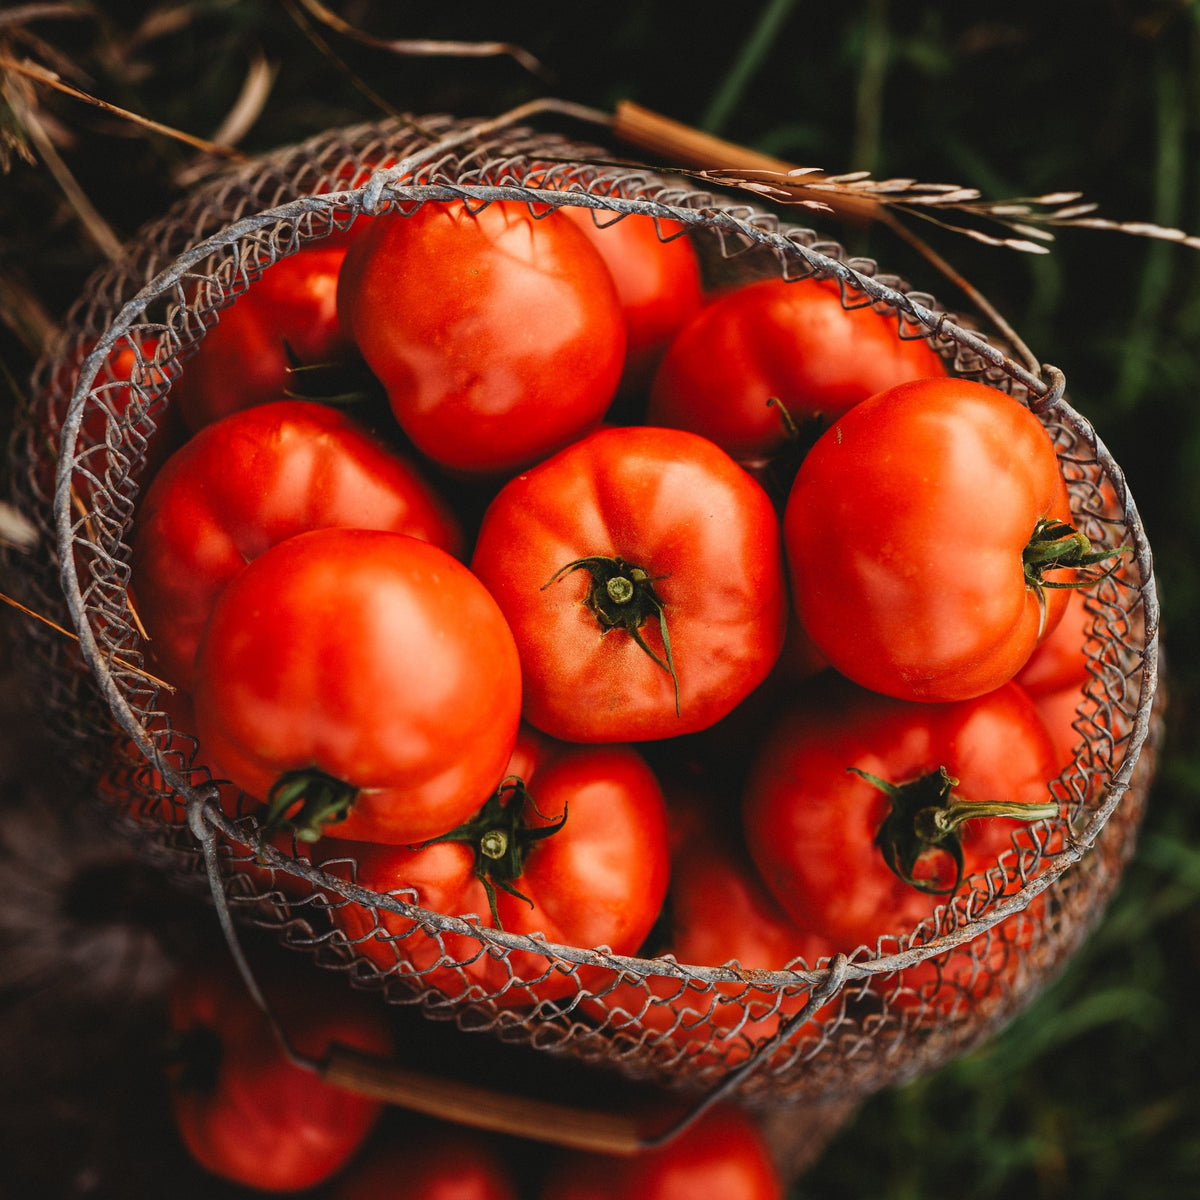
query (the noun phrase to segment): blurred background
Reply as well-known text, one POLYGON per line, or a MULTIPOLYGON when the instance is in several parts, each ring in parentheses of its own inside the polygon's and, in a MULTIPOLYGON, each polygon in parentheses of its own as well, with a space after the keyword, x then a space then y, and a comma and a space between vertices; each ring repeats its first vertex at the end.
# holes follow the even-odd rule
MULTIPOLYGON (((545 94, 608 110, 625 99, 799 165, 977 187, 989 201, 1078 190, 1112 221, 1156 223, 1200 236, 1200 3, 1078 0, 947 5, 931 0, 852 0, 840 6, 753 0, 737 8, 613 0, 603 5, 399 5, 361 0, 329 4, 337 16, 377 38, 512 42, 538 59, 540 75, 513 57, 408 57, 345 36, 296 0, 213 0, 157 5, 17 2, 0 10, 0 400, 6 425, 25 398, 30 367, 94 267, 219 163, 198 149, 33 79, 27 60, 90 95, 199 138, 232 141, 250 155, 390 111, 489 116, 545 94)), ((1043 256, 983 245, 960 234, 910 220, 909 225, 993 302, 1039 358, 1065 371, 1069 395, 1122 464, 1156 552, 1170 697, 1167 739, 1137 855, 1102 926, 1058 981, 992 1044, 922 1080, 867 1100, 792 1191, 795 1197, 1173 1197, 1200 1194, 1200 1024, 1193 1015, 1200 974, 1200 747, 1195 711, 1200 678, 1200 250, 1164 239, 1064 228, 1043 256)), ((24 619, 5 612, 0 779, 0 1113, 10 1146, 0 1171, 51 1196, 201 1194, 162 1114, 151 1044, 165 964, 158 932, 185 927, 190 916, 151 874, 130 874, 102 828, 61 801, 70 784, 52 761, 9 658, 24 619)), ((798 217, 958 307, 963 298, 887 229, 849 229, 807 212, 798 217)))

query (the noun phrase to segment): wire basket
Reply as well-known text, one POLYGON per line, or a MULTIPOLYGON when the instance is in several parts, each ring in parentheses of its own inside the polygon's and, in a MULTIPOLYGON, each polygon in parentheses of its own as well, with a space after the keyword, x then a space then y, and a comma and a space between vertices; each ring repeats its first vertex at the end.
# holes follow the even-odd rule
POLYGON ((930 1069, 986 1036, 1030 1000, 1093 926, 1129 858, 1153 767, 1158 613, 1149 546, 1120 470, 1087 422, 1063 398, 1062 378, 1052 367, 1034 375, 922 294, 828 240, 762 210, 639 168, 607 166, 611 152, 499 121, 476 125, 437 116, 339 130, 252 163, 205 186, 137 238, 124 262, 99 272, 69 315, 61 342, 34 372, 34 406, 18 425, 10 451, 14 500, 42 534, 42 550, 15 563, 25 603, 78 632, 78 646, 49 631, 30 636, 28 666, 67 761, 119 805, 130 836, 184 885, 215 886, 225 910, 276 930, 281 940, 396 1004, 416 1005, 429 1017, 662 1084, 734 1092, 750 1102, 851 1099, 930 1069), (1075 759, 1052 785, 1062 815, 1021 829, 1006 855, 905 936, 819 962, 794 961, 769 970, 613 955, 604 948, 562 946, 489 928, 476 917, 439 914, 356 886, 351 863, 331 872, 269 847, 255 855, 257 820, 246 797, 220 811, 216 786, 193 739, 172 728, 157 686, 144 672, 144 642, 128 602, 130 533, 148 441, 169 410, 172 384, 221 312, 272 263, 368 214, 453 199, 586 205, 601 222, 638 213, 683 223, 694 241, 710 283, 815 275, 839 280, 845 306, 872 305, 894 317, 900 337, 928 338, 953 374, 1006 390, 1034 409, 1055 442, 1081 532, 1097 542, 1132 546, 1113 573, 1087 594, 1089 681, 1076 716, 1081 741, 1075 759), (330 919, 335 905, 358 905, 362 935, 349 939, 330 919), (362 947, 392 943, 397 961, 386 969, 362 947), (489 984, 474 966, 487 960, 489 984))

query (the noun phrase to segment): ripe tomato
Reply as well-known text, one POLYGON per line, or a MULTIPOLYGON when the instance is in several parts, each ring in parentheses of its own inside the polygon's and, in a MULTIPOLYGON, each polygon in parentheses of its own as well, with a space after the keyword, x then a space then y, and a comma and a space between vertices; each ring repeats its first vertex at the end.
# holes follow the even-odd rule
POLYGON ((462 543, 456 522, 433 492, 404 460, 385 448, 341 412, 309 401, 281 401, 235 413, 199 433, 171 458, 144 501, 135 532, 131 568, 131 585, 139 616, 149 636, 154 668, 170 682, 189 690, 194 684, 194 661, 199 639, 219 593, 242 568, 270 546, 306 530, 333 526, 387 529, 421 538, 454 553, 462 543))
POLYGON ((938 702, 980 696, 1012 678, 1061 618, 1068 594, 1053 585, 1077 582, 1080 568, 1103 558, 1073 531, 1066 489, 1050 438, 1034 416, 1010 396, 983 385, 952 378, 902 384, 857 405, 825 433, 803 462, 786 506, 784 533, 795 602, 803 628, 836 669, 866 687, 901 698, 938 702))
POLYGON ((338 1178, 329 1200, 519 1200, 512 1169, 498 1149, 479 1133, 440 1123, 416 1122, 407 1116, 402 1131, 394 1132, 364 1159, 338 1178))
POLYGON ((506 613, 521 654, 526 693, 526 719, 553 736, 584 742, 654 739, 705 729, 726 714, 764 678, 781 652, 786 610, 776 514, 762 489, 723 452, 703 438, 682 431, 636 427, 603 429, 507 483, 486 512, 471 566, 506 613))
POLYGON ((665 1145, 625 1158, 578 1152, 564 1153, 553 1163, 540 1192, 541 1200, 758 1200, 783 1200, 785 1189, 760 1130, 751 1117, 729 1103, 717 1105, 683 1133, 665 1145))
MULTIPOLYGON (((314 849, 314 860, 343 875, 353 861, 358 884, 377 893, 399 893, 419 906, 448 915, 476 914, 483 924, 522 934, 539 932, 554 943, 584 947, 606 945, 620 955, 636 951, 658 915, 667 888, 668 862, 666 819, 662 794, 653 772, 631 747, 583 747, 558 744, 524 728, 508 769, 508 780, 524 781, 521 788, 507 782, 463 829, 419 848, 325 842, 314 849)), ((436 966, 443 952, 438 942, 401 916, 380 910, 377 921, 392 938, 373 937, 377 914, 353 903, 331 908, 331 917, 362 954, 386 970, 400 964, 403 975, 419 970, 422 984, 458 997, 469 985, 486 994, 500 992, 497 1003, 516 1008, 574 994, 577 980, 541 956, 515 951, 502 960, 482 951, 477 939, 443 932, 444 954, 461 962, 461 967, 436 966)), ((584 985, 600 969, 580 967, 579 978, 584 985)))
MULTIPOLYGON (((207 1170, 227 1180, 265 1191, 292 1191, 314 1186, 345 1166, 365 1140, 383 1107, 379 1101, 329 1085, 313 1072, 290 1061, 268 1022, 228 960, 214 959, 189 966, 176 978, 169 1000, 169 1020, 178 1052, 169 1067, 171 1102, 177 1127, 191 1155, 207 1170)), ((295 970, 266 969, 255 966, 269 1004, 292 1044, 302 1053, 319 1060, 334 1043, 387 1058, 394 1047, 381 1007, 348 990, 343 981, 295 970)))
POLYGON ((284 398, 289 386, 289 367, 295 362, 310 366, 347 358, 353 347, 337 321, 337 283, 349 240, 344 235, 313 243, 271 265, 231 304, 220 312, 218 322, 209 329, 172 389, 172 397, 193 432, 233 412, 284 398))
MULTIPOLYGON (((664 926, 656 927, 664 940, 647 948, 646 953, 673 955, 679 963, 715 967, 733 962, 741 968, 779 971, 801 961, 812 968, 834 950, 819 934, 797 927, 765 890, 754 867, 736 840, 713 828, 711 812, 703 828, 692 817, 698 806, 692 797, 683 797, 685 834, 673 851, 664 926)), ((610 1029, 637 1037, 644 1028, 663 1034, 695 1060, 735 1065, 749 1056, 758 1041, 773 1035, 781 1022, 802 1009, 810 997, 807 989, 790 990, 780 997, 775 989, 756 986, 753 982, 715 984, 713 989, 667 976, 647 976, 645 981, 623 981, 597 1001, 586 1001, 583 1009, 610 1029)), ((681 797, 676 793, 669 808, 672 825, 677 825, 681 797)))
POLYGON ((803 690, 770 731, 752 767, 743 802, 743 818, 748 848, 769 890, 798 925, 820 932, 844 953, 904 934, 931 915, 963 877, 990 868, 1010 845, 1016 825, 1010 814, 1035 819, 1057 813, 1047 786, 1058 770, 1051 740, 1030 699, 1013 683, 974 700, 942 705, 906 703, 860 689, 844 680, 824 680, 803 690), (857 772, 893 786, 893 796, 857 772), (938 812, 950 819, 948 832, 940 833, 938 812))
POLYGON ((268 828, 282 822, 304 838, 317 837, 325 823, 335 822, 339 837, 407 843, 442 834, 469 817, 500 782, 517 733, 521 693, 519 663, 512 636, 493 600, 467 569, 439 548, 400 533, 355 529, 323 529, 291 537, 262 553, 225 587, 214 607, 196 657, 195 711, 203 759, 249 794, 270 803, 268 828))
POLYGON ((559 211, 581 229, 602 257, 613 278, 625 320, 627 345, 622 387, 628 392, 646 387, 676 333, 702 308, 703 300, 698 259, 682 224, 633 213, 618 220, 613 212, 576 206, 563 206, 559 211))
POLYGON ((1090 677, 1085 649, 1092 621, 1081 595, 1069 593, 1063 616, 1058 625, 1036 648, 1026 664, 1014 678, 1035 701, 1040 696, 1073 687, 1078 688, 1085 684, 1090 677))
POLYGON ((790 435, 779 408, 767 404, 772 399, 783 405, 796 427, 817 419, 823 429, 854 405, 880 391, 904 381, 946 375, 942 360, 924 339, 900 338, 897 319, 869 307, 844 309, 837 281, 810 279, 792 281, 768 280, 737 288, 714 301, 686 326, 671 345, 653 383, 647 422, 692 430, 714 440, 740 462, 760 463, 785 449, 790 435))
POLYGON ((463 473, 497 474, 515 470, 560 448, 598 423, 614 396, 622 369, 626 331, 615 287, 603 260, 570 220, 553 211, 535 219, 525 204, 496 202, 473 214, 463 204, 427 202, 410 216, 396 214, 375 218, 348 251, 337 294, 343 324, 384 386, 399 423, 418 448, 440 464, 463 473))

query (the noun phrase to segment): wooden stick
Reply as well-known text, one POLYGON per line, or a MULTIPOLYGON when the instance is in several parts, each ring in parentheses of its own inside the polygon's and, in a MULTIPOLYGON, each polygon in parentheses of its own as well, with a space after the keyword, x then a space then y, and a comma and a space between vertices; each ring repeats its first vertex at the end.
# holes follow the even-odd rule
POLYGON ((487 1088, 410 1069, 393 1062, 383 1061, 342 1046, 333 1046, 321 1066, 321 1075, 327 1082, 417 1112, 483 1130, 508 1134, 571 1148, 617 1155, 632 1155, 644 1148, 643 1137, 633 1117, 577 1108, 543 1100, 493 1091, 487 1088))

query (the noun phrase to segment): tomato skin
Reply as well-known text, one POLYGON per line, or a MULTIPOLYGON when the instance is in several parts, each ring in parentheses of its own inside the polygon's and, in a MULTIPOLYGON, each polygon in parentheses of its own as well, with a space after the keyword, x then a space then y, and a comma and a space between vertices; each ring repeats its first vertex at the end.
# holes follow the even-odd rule
POLYGON ((428 202, 410 216, 376 217, 347 253, 337 296, 344 326, 383 385, 399 424, 421 451, 448 469, 469 474, 500 474, 520 468, 561 448, 597 423, 613 399, 622 370, 626 331, 614 283, 599 254, 568 219, 553 211, 535 220, 523 203, 496 202, 473 215, 460 203, 428 202))
MULTIPOLYGON (((890 805, 882 791, 848 770, 852 767, 900 785, 942 768, 959 781, 952 793, 966 802, 1004 800, 1026 805, 1050 802, 1048 783, 1058 772, 1053 744, 1031 700, 1012 682, 978 699, 941 705, 915 704, 872 693, 841 680, 824 680, 803 690, 770 730, 751 769, 743 801, 743 822, 749 851, 771 893, 796 923, 822 934, 844 953, 907 933, 946 900, 903 882, 887 865, 875 837, 890 805)), ((1005 817, 969 821, 963 828, 964 876, 990 867, 1009 844, 1018 823, 1005 817)))
MULTIPOLYGON (((669 864, 665 807, 657 779, 640 755, 629 746, 565 746, 523 727, 506 775, 524 778, 533 802, 523 810, 532 827, 552 825, 567 811, 563 828, 532 845, 514 885, 533 905, 496 887, 496 908, 504 931, 523 934, 541 932, 550 942, 585 947, 608 945, 616 954, 632 954, 642 942, 659 913, 667 888, 669 864)), ((474 849, 460 842, 437 842, 420 849, 397 846, 357 846, 326 839, 314 849, 314 861, 336 874, 348 870, 344 859, 356 862, 355 880, 369 890, 382 893, 413 888, 419 906, 448 915, 476 914, 483 925, 494 926, 486 891, 474 872, 474 849)), ((544 957, 514 950, 504 962, 480 951, 478 940, 443 932, 446 953, 467 963, 460 969, 436 968, 421 976, 422 983, 456 997, 470 984, 489 993, 504 988, 513 972, 529 985, 510 988, 496 999, 501 1006, 521 1007, 574 994, 576 979, 554 970, 544 957)), ((350 903, 330 911, 334 921, 357 945, 358 952, 386 970, 400 961, 420 971, 433 967, 441 954, 436 942, 417 932, 391 943, 367 936, 375 926, 374 914, 350 903)), ((409 933, 414 925, 399 915, 380 910, 379 921, 393 935, 409 933)), ((599 968, 579 967, 580 981, 593 977, 599 968)))
POLYGON ((730 1104, 717 1105, 681 1135, 662 1146, 626 1158, 579 1152, 563 1153, 553 1165, 539 1194, 541 1200, 709 1200, 784 1200, 785 1188, 754 1119, 730 1104))
MULTIPOLYGON (((190 1153, 205 1169, 225 1179, 267 1192, 289 1192, 313 1186, 343 1168, 366 1139, 383 1107, 379 1101, 326 1084, 317 1074, 291 1062, 238 974, 226 960, 197 962, 177 976, 169 1000, 169 1025, 178 1038, 215 1037, 220 1052, 211 1086, 195 1086, 179 1073, 171 1081, 171 1104, 179 1132, 190 1153)), ((392 1038, 381 1009, 346 990, 344 983, 293 971, 256 969, 269 1003, 293 1045, 302 1053, 319 1059, 334 1043, 388 1058, 393 1052, 392 1038)))
POLYGON ((420 1124, 410 1130, 410 1118, 399 1136, 393 1134, 364 1160, 338 1178, 329 1200, 519 1200, 512 1171, 499 1151, 478 1133, 452 1126, 420 1124))
POLYGON ((646 387, 675 335, 691 320, 704 304, 697 255, 681 224, 634 213, 616 221, 614 213, 577 206, 567 205, 558 210, 582 231, 602 257, 613 278, 625 319, 627 342, 622 388, 628 392, 646 387), (670 241, 663 241, 659 234, 659 227, 670 241))
POLYGON ((348 248, 346 234, 310 244, 271 265, 220 314, 217 323, 207 331, 171 392, 187 427, 194 432, 231 413, 284 398, 289 385, 289 349, 303 365, 317 365, 347 358, 353 347, 338 322, 337 281, 348 248))
POLYGON ((360 790, 347 816, 332 827, 340 837, 408 843, 441 834, 472 814, 497 785, 508 761, 518 726, 521 693, 518 656, 505 620, 485 590, 463 565, 435 546, 399 533, 356 529, 325 529, 297 535, 265 551, 227 585, 214 606, 198 652, 194 709, 204 760, 251 795, 265 800, 285 772, 315 768, 360 790))
MULTIPOLYGON (((553 736, 583 742, 655 739, 696 731, 714 724, 761 682, 776 661, 783 643, 786 609, 777 517, 761 487, 711 442, 682 431, 636 427, 603 429, 510 481, 487 509, 471 565, 506 614, 521 652, 526 691, 525 719, 553 736), (621 628, 604 633, 585 601, 590 583, 583 569, 554 578, 565 566, 588 556, 618 557, 648 573, 662 602, 678 684, 678 714, 672 677, 621 628)), ((664 662, 666 651, 656 617, 641 625, 641 636, 664 662)))
POLYGON ((149 635, 154 665, 163 677, 187 690, 194 686, 194 660, 200 637, 218 595, 246 564, 274 544, 307 530, 334 526, 386 529, 421 538, 453 553, 462 545, 456 520, 408 463, 388 450, 342 412, 310 401, 280 401, 235 413, 198 433, 169 460, 144 500, 134 537, 130 579, 139 615, 149 635))
POLYGON ((652 423, 692 430, 714 440, 740 462, 759 463, 783 449, 787 434, 778 409, 766 405, 769 398, 779 399, 799 426, 818 415, 824 427, 874 393, 905 381, 946 375, 942 360, 924 339, 900 339, 896 320, 867 307, 844 309, 836 280, 795 280, 766 280, 734 289, 715 300, 682 329, 668 350, 653 383, 647 420, 652 423))
MULTIPOLYGON (((866 400, 840 418, 805 458, 791 492, 783 521, 794 602, 803 627, 835 668, 863 686, 900 698, 937 702, 980 696, 1012 678, 1060 619, 1068 598, 1066 590, 1046 588, 1044 628, 1037 590, 1025 584, 1022 555, 1040 518, 1071 523, 1067 492, 1050 439, 1036 418, 1011 397, 983 385, 949 378, 903 384, 866 400)), ((1073 581, 1075 571, 1055 570, 1045 574, 1049 581, 1073 581)))

